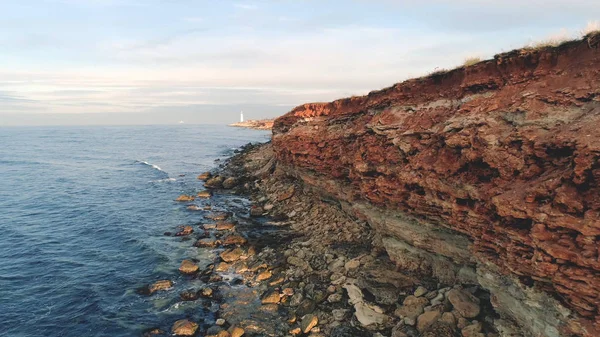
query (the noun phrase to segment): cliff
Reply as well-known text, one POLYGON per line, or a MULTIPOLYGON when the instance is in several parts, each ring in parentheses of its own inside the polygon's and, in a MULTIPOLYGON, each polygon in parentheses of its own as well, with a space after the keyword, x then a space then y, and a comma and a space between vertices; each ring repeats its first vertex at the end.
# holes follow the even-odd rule
POLYGON ((228 126, 247 128, 259 130, 271 130, 275 121, 272 119, 267 119, 265 120, 250 120, 243 122, 239 122, 231 124, 228 126))
POLYGON ((272 143, 278 167, 329 199, 337 200, 351 216, 367 221, 377 234, 376 244, 383 246, 399 268, 437 277, 442 283, 479 284, 490 291, 493 303, 505 324, 499 331, 508 331, 513 323, 524 336, 600 336, 600 245, 600 33, 553 48, 514 51, 474 65, 407 81, 365 96, 300 106, 275 121, 272 143))

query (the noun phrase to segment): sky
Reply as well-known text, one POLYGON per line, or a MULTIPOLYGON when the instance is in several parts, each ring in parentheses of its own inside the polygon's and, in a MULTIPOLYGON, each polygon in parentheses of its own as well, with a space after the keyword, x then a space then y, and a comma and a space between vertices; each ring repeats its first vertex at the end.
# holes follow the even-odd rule
POLYGON ((479 0, 396 0, 316 1, 306 0, 246 1, 152 0, 0 0, 0 125, 160 124, 193 123, 226 123, 235 121, 243 109, 246 117, 255 119, 278 116, 305 102, 327 101, 380 89, 413 77, 423 76, 437 69, 449 69, 460 65, 469 57, 485 58, 555 36, 576 37, 588 23, 600 21, 600 0, 505 0, 501 1, 479 0))

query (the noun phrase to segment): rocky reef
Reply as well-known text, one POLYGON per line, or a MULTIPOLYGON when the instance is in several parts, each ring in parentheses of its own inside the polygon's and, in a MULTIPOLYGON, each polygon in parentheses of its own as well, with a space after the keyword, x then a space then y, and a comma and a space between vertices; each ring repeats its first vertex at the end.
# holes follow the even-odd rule
POLYGON ((512 51, 474 65, 403 82, 365 96, 299 106, 274 122, 272 143, 274 159, 271 165, 326 200, 339 206, 348 216, 368 224, 374 233, 373 247, 383 247, 398 269, 432 277, 447 285, 466 284, 480 286, 491 294, 491 301, 498 315, 494 323, 501 336, 600 336, 600 260, 600 34, 590 34, 582 40, 565 43, 559 47, 512 51))

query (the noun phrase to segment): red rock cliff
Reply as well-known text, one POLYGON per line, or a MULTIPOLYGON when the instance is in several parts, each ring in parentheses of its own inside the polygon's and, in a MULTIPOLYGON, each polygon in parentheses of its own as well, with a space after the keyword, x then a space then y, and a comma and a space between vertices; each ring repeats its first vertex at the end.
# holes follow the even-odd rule
MULTIPOLYGON (((401 83, 365 96, 299 106, 274 122, 273 141, 278 165, 325 193, 351 205, 365 204, 379 212, 407 217, 422 224, 414 228, 438 228, 466 239, 467 254, 453 252, 452 242, 420 240, 418 233, 407 239, 405 230, 393 231, 389 221, 378 219, 382 237, 404 242, 425 252, 441 255, 458 264, 493 267, 499 274, 514 279, 524 294, 534 290, 546 295, 561 317, 541 317, 543 327, 516 317, 531 335, 600 336, 600 244, 600 34, 554 48, 514 51, 476 65, 401 83)), ((496 304, 511 307, 511 302, 498 294, 496 304)), ((369 220, 364 209, 354 207, 352 212, 369 220)), ((432 272, 432 265, 414 266, 415 270, 432 272)), ((485 275, 478 271, 479 280, 485 284, 485 275)), ((528 314, 526 304, 523 311, 512 315, 528 314)), ((510 317, 512 308, 504 308, 510 317)))

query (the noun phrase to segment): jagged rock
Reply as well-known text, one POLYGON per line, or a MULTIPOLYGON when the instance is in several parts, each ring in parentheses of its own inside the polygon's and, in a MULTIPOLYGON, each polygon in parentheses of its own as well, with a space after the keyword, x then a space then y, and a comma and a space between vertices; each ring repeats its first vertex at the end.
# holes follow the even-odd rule
POLYGON ((479 315, 480 311, 479 300, 472 295, 462 290, 458 289, 451 289, 447 294, 449 302, 453 305, 454 309, 460 313, 460 315, 466 318, 473 318, 479 315))
POLYGON ((415 290, 414 295, 416 297, 420 297, 428 293, 428 290, 424 287, 420 286, 415 290))
POLYGON ((199 267, 192 261, 188 260, 183 260, 179 268, 179 271, 184 274, 193 274, 198 272, 199 271, 199 267))
POLYGON ((234 262, 240 259, 244 256, 244 251, 240 248, 235 248, 233 249, 227 250, 223 252, 219 255, 223 261, 228 262, 234 262))
POLYGON ((195 200, 195 197, 190 195, 181 195, 174 201, 181 202, 190 202, 195 200))
POLYGON ((224 246, 239 245, 243 245, 247 243, 247 241, 244 237, 237 235, 230 235, 223 239, 222 243, 224 246))
POLYGON ((238 181, 236 178, 230 177, 221 182, 224 189, 231 189, 238 185, 238 181))
POLYGON ((262 304, 278 304, 280 301, 280 294, 277 292, 272 292, 264 297, 261 301, 262 304))
POLYGON ((221 244, 221 242, 220 241, 213 238, 204 238, 196 241, 194 244, 195 247, 215 247, 221 244))
POLYGON ((194 336, 198 328, 198 324, 184 319, 185 320, 180 320, 175 322, 172 328, 172 333, 177 336, 194 336))
POLYGON ((269 279, 272 277, 272 272, 268 270, 265 270, 257 275, 256 280, 257 281, 259 282, 262 281, 269 279))
POLYGON ((402 306, 397 309, 394 314, 399 317, 408 317, 414 320, 420 315, 424 312, 424 309, 428 302, 426 298, 420 297, 416 297, 411 295, 411 296, 406 297, 404 301, 402 306))
POLYGON ((220 222, 216 224, 215 229, 218 231, 230 231, 235 229, 235 224, 231 223, 220 222))
POLYGON ((182 226, 182 227, 179 232, 178 232, 174 235, 179 236, 185 236, 189 235, 193 233, 193 227, 191 226, 182 226))
POLYGON ((417 319, 417 330, 422 333, 426 330, 441 318, 441 313, 437 311, 431 311, 421 314, 417 319))
POLYGON ((205 190, 197 193, 197 197, 200 198, 207 199, 211 197, 212 195, 210 191, 206 190, 205 190))
POLYGON ((148 287, 149 294, 152 294, 157 291, 161 291, 170 289, 173 285, 173 282, 169 280, 161 280, 154 283, 148 287))
POLYGON ((479 322, 472 324, 465 327, 461 330, 461 333, 463 337, 485 337, 485 334, 481 333, 482 326, 480 322, 479 322))
POLYGON ((423 332, 422 337, 455 337, 455 333, 454 329, 450 326, 440 321, 434 323, 423 332))
POLYGON ((205 172, 203 173, 199 175, 198 175, 197 179, 200 180, 205 181, 211 178, 212 176, 213 175, 209 172, 205 172))
POLYGON ((309 315, 304 316, 301 322, 301 328, 302 332, 307 333, 317 325, 319 320, 318 321, 318 316, 309 314, 309 315))

